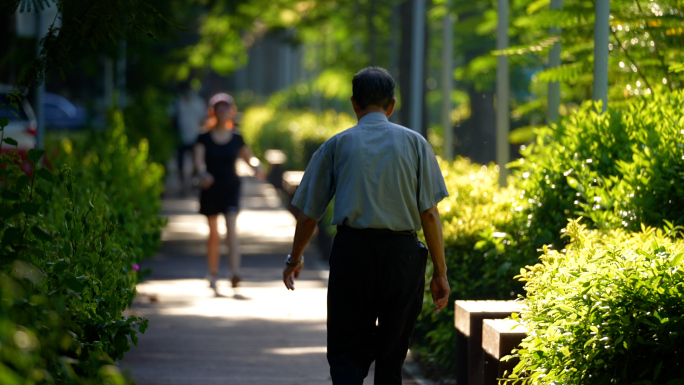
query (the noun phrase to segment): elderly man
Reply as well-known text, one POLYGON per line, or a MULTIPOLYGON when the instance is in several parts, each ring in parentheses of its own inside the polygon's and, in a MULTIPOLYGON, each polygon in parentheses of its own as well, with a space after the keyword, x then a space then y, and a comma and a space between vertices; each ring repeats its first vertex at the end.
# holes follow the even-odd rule
POLYGON ((332 137, 321 146, 310 161, 292 204, 300 209, 291 253, 287 258, 283 276, 286 287, 292 291, 303 266, 303 252, 331 199, 336 197, 332 223, 338 227, 330 257, 330 272, 328 292, 328 357, 333 385, 362 385, 371 364, 375 360, 375 384, 402 384, 401 369, 406 356, 411 335, 422 305, 428 248, 434 267, 430 288, 437 312, 446 306, 450 290, 447 279, 441 223, 436 206, 448 193, 434 153, 425 139, 416 132, 388 121, 395 107, 394 80, 385 69, 370 66, 358 72, 352 80, 353 92, 351 103, 359 121, 358 125, 332 137), (415 236, 422 226, 425 235, 427 248, 415 236))

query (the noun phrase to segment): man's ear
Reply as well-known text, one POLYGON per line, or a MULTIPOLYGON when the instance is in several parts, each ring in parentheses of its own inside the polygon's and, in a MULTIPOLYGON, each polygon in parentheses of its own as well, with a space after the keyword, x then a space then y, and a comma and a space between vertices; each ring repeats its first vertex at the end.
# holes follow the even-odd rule
POLYGON ((390 104, 386 110, 385 114, 388 119, 393 113, 396 105, 396 98, 393 98, 390 104))
POLYGON ((350 100, 352 104, 353 109, 356 114, 360 113, 361 110, 358 105, 353 96, 352 97, 351 95, 350 100))

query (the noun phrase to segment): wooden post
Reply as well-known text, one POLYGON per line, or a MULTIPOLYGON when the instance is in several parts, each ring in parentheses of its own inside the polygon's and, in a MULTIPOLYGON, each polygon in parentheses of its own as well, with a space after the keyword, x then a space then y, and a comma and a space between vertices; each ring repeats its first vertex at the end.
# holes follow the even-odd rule
POLYGON ((457 330, 456 353, 457 384, 481 385, 483 375, 482 346, 483 319, 500 319, 509 317, 513 312, 520 312, 521 304, 515 301, 455 301, 455 326, 457 330))
POLYGON ((502 363, 501 358, 511 354, 512 350, 518 346, 526 336, 526 329, 513 320, 509 319, 485 319, 483 322, 482 339, 483 359, 483 378, 482 385, 498 385, 498 378, 502 378, 505 372, 511 373, 518 361, 513 359, 502 363))

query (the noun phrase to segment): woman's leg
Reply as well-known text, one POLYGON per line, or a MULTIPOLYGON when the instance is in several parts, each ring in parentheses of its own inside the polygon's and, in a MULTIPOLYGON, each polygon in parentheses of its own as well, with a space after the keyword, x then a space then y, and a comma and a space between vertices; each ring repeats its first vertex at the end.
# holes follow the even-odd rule
POLYGON ((226 225, 227 229, 226 242, 228 248, 229 264, 231 270, 232 276, 231 282, 233 287, 236 287, 241 278, 240 265, 241 267, 241 255, 239 247, 239 241, 237 235, 237 230, 236 226, 238 213, 237 211, 230 211, 225 214, 226 220, 226 225))
POLYGON ((220 235, 218 229, 218 215, 207 216, 208 220, 209 230, 209 236, 207 244, 207 263, 209 271, 211 277, 216 277, 218 274, 218 268, 220 260, 220 235))

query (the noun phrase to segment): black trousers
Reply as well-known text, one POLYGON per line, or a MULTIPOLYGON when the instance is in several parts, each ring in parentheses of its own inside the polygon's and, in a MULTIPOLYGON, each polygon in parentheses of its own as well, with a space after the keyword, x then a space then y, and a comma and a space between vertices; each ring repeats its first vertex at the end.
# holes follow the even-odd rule
POLYGON ((369 370, 371 363, 375 361, 375 385, 402 384, 401 371, 408 350, 409 342, 417 317, 421 311, 424 289, 427 251, 414 235, 409 233, 381 232, 338 227, 331 254, 328 298, 327 343, 331 377, 334 385, 361 385, 369 370))

